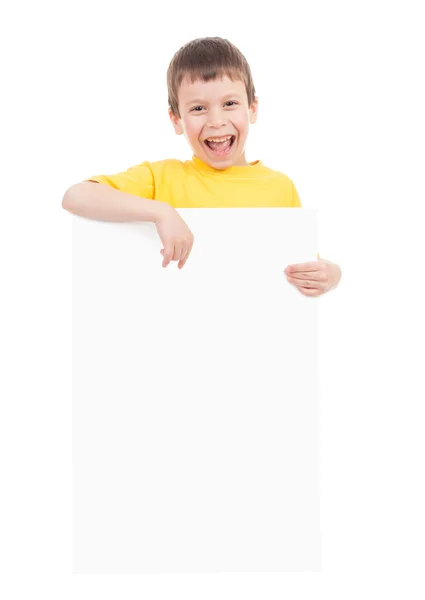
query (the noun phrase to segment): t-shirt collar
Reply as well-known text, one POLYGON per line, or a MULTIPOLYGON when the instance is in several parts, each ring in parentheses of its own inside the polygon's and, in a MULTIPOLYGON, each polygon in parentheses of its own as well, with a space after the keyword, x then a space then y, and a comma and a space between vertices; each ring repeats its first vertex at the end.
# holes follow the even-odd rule
POLYGON ((260 160, 249 162, 248 165, 240 166, 231 166, 225 169, 216 169, 203 161, 193 154, 191 161, 196 170, 205 173, 209 173, 219 175, 226 175, 248 177, 254 177, 258 175, 258 171, 263 169, 264 167, 260 160))

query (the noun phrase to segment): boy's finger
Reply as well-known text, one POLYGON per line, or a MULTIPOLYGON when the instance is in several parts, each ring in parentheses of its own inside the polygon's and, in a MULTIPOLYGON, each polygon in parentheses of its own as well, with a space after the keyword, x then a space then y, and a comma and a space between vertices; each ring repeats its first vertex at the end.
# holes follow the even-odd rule
POLYGON ((189 247, 186 247, 182 253, 181 258, 178 264, 178 268, 181 269, 184 265, 185 264, 189 254, 189 247))
POLYGON ((297 287, 298 291, 305 296, 313 297, 317 297, 323 294, 323 290, 315 288, 303 288, 297 287))
POLYGON ((188 248, 185 248, 182 252, 179 263, 178 264, 178 268, 182 268, 183 264, 184 265, 188 255, 188 248))
POLYGON ((323 279, 323 273, 320 271, 314 272, 310 272, 312 271, 306 272, 301 271, 299 272, 291 273, 291 275, 290 276, 296 279, 303 279, 301 280, 307 279, 315 281, 322 281, 323 279))
POLYGON ((182 242, 176 242, 175 244, 173 256, 172 260, 176 261, 180 261, 182 256, 182 252, 184 251, 184 243, 182 242))
POLYGON ((312 280, 310 279, 302 279, 297 277, 293 277, 288 275, 286 277, 288 282, 293 285, 294 285, 299 288, 308 289, 314 288, 316 289, 321 287, 321 282, 312 280))
POLYGON ((164 267, 165 267, 171 262, 174 252, 174 246, 172 245, 165 248, 163 253, 164 259, 162 265, 164 267))
POLYGON ((285 272, 289 272, 291 273, 301 271, 316 271, 320 269, 318 265, 316 260, 316 262, 311 262, 296 264, 288 265, 288 266, 285 270, 285 272))
POLYGON ((178 266, 179 269, 183 268, 183 267, 187 260, 190 254, 193 244, 192 242, 187 248, 185 253, 183 257, 182 255, 182 258, 179 263, 178 266))

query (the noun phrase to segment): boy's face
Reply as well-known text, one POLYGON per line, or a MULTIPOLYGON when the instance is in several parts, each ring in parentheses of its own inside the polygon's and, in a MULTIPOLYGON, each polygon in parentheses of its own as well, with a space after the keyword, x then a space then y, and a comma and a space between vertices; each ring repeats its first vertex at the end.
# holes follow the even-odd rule
POLYGON ((169 116, 178 135, 184 134, 195 155, 204 162, 217 169, 225 169, 231 166, 246 166, 245 149, 250 124, 255 123, 258 111, 258 98, 256 97, 251 107, 248 106, 247 94, 244 83, 240 81, 232 81, 224 76, 223 80, 219 79, 207 82, 197 81, 192 84, 187 78, 183 80, 178 93, 179 107, 181 119, 177 118, 169 108, 169 116), (215 152, 206 145, 205 140, 209 138, 216 138, 225 137, 230 135, 235 136, 230 150, 215 152))

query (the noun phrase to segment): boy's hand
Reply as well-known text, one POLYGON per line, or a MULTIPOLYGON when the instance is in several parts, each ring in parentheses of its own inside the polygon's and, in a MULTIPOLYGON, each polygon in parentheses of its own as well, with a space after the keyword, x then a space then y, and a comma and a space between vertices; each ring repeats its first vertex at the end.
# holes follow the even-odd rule
POLYGON ((284 271, 287 277, 288 282, 296 286, 300 293, 307 296, 318 296, 327 292, 337 287, 341 278, 342 273, 340 267, 336 264, 323 259, 320 259, 316 261, 291 265, 287 266, 284 271))
POLYGON ((176 210, 172 206, 168 205, 169 207, 155 223, 159 236, 164 246, 160 252, 164 258, 162 265, 164 268, 172 261, 179 261, 178 268, 181 270, 186 262, 192 249, 194 238, 192 233, 185 222, 176 210))

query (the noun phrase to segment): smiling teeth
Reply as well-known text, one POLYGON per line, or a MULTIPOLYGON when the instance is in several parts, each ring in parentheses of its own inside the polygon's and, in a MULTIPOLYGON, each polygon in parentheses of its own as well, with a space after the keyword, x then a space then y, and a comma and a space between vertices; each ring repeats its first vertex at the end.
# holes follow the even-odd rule
POLYGON ((231 135, 229 136, 228 136, 220 138, 207 138, 206 142, 207 141, 220 142, 225 141, 232 138, 233 136, 231 135))

